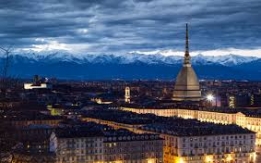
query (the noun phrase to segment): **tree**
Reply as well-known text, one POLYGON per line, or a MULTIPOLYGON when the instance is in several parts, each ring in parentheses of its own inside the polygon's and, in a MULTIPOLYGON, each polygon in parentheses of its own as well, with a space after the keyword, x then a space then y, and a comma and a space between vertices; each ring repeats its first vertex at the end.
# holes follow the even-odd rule
POLYGON ((5 98, 7 87, 8 89, 9 75, 8 77, 10 63, 11 59, 11 48, 6 48, 8 49, 1 47, 0 46, 0 50, 4 53, 3 57, 2 66, 0 82, 1 96, 3 98, 5 98))
POLYGON ((11 52, 11 48, 6 48, 8 49, 1 47, 0 48, 4 53, 4 59, 2 71, 2 77, 8 77, 8 70, 10 65, 10 61, 11 57, 10 59, 11 55, 10 56, 11 52))

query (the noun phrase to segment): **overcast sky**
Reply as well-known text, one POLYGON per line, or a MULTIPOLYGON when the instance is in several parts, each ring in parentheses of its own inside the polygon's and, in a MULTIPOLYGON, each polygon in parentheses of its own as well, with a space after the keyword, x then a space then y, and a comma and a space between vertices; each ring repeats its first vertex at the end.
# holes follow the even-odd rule
POLYGON ((190 33, 190 47, 192 54, 201 53, 208 55, 216 55, 230 53, 235 53, 243 55, 261 56, 261 0, 153 0, 0 0, 0 47, 7 47, 11 46, 17 50, 33 50, 37 51, 46 50, 66 50, 72 53, 86 54, 91 53, 102 54, 106 53, 124 54, 130 52, 138 52, 155 53, 155 51, 169 51, 165 54, 179 54, 184 51, 185 23, 189 23, 190 33))

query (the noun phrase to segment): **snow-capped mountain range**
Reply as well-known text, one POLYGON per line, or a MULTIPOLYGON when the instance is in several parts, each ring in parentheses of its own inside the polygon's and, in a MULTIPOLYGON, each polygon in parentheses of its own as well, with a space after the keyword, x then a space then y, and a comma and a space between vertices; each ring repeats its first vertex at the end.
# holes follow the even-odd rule
MULTIPOLYGON (((50 61, 55 62, 59 61, 70 62, 74 62, 79 64, 90 63, 106 63, 129 64, 139 62, 149 64, 177 64, 182 63, 183 56, 165 56, 161 54, 157 54, 149 55, 137 53, 129 53, 120 55, 108 54, 92 54, 78 55, 74 55, 65 51, 45 51, 37 53, 30 51, 25 53, 17 53, 13 54, 14 60, 17 58, 22 58, 33 61, 42 62, 50 61)), ((226 55, 222 56, 204 56, 201 54, 195 55, 197 56, 192 56, 191 60, 193 64, 201 64, 205 65, 212 64, 218 64, 226 66, 232 66, 250 62, 261 59, 257 57, 250 57, 231 54, 226 55)))
MULTIPOLYGON (((174 79, 176 76, 182 64, 183 56, 165 56, 161 54, 155 54, 151 55, 136 53, 135 52, 120 55, 110 54, 102 54, 98 55, 92 54, 78 55, 74 55, 65 51, 46 51, 38 53, 32 51, 20 53, 13 53, 10 65, 10 75, 23 78, 30 78, 35 74, 48 77, 54 77, 66 79, 113 79, 117 78, 124 79, 174 79)), ((220 56, 204 56, 199 54, 191 58, 193 66, 199 77, 199 78, 224 79, 240 79, 261 80, 261 58, 255 57, 249 57, 231 54, 220 56)), ((0 57, 0 66, 4 59, 3 53, 0 57)))

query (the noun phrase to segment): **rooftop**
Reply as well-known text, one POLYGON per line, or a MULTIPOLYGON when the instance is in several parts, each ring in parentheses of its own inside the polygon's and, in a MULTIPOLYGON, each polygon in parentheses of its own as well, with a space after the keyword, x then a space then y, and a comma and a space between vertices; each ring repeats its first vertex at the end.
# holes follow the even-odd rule
POLYGON ((152 123, 154 121, 148 117, 140 116, 139 117, 136 113, 128 112, 117 110, 100 109, 98 110, 92 110, 86 111, 83 115, 83 117, 97 118, 111 121, 115 121, 119 123, 131 124, 135 124, 136 125, 152 123))
POLYGON ((261 117, 261 111, 259 110, 253 110, 242 108, 236 108, 234 109, 222 107, 214 108, 216 107, 208 108, 203 108, 199 106, 193 105, 187 105, 183 104, 183 105, 178 104, 168 105, 169 106, 161 105, 160 101, 155 103, 151 103, 155 105, 148 105, 130 104, 124 104, 123 107, 131 108, 144 109, 176 109, 193 110, 197 110, 213 112, 224 113, 231 114, 235 114, 240 112, 247 116, 248 117, 261 117))
POLYGON ((182 120, 175 118, 163 118, 160 120, 158 120, 159 122, 152 124, 145 125, 140 128, 151 131, 156 131, 160 133, 171 134, 171 135, 180 136, 190 136, 219 135, 223 135, 242 134, 246 134, 255 133, 249 130, 245 129, 244 129, 236 125, 222 125, 211 123, 198 122, 197 120, 182 120))
POLYGON ((0 120, 3 120, 8 121, 6 120, 15 121, 22 121, 29 120, 27 121, 34 120, 60 120, 64 118, 59 116, 54 116, 43 114, 39 112, 35 111, 10 111, 12 112, 7 112, 0 114, 0 120))
POLYGON ((124 129, 119 129, 117 130, 107 125, 103 125, 92 122, 85 123, 83 122, 70 127, 62 127, 58 128, 55 132, 56 136, 60 138, 75 138, 94 137, 104 137, 106 142, 117 141, 127 141, 142 140, 147 139, 145 140, 156 139, 161 139, 158 135, 152 134, 137 134, 128 130, 124 129))
POLYGON ((211 135, 215 135, 238 134, 246 134, 253 133, 252 131, 242 128, 236 125, 224 125, 211 123, 203 122, 193 119, 184 119, 176 117, 163 117, 157 116, 153 114, 138 114, 136 113, 117 110, 106 110, 106 109, 98 111, 91 111, 84 115, 88 117, 100 119, 112 121, 120 123, 130 124, 134 125, 141 124, 143 125, 142 129, 156 131, 160 133, 166 133, 175 135, 180 136, 190 136, 211 135))

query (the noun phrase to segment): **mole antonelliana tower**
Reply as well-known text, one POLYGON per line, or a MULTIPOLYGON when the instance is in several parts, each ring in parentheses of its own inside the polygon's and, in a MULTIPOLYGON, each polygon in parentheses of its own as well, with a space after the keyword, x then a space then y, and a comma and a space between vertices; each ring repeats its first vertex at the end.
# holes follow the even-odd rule
POLYGON ((191 61, 190 60, 191 58, 189 54, 189 45, 188 28, 188 24, 186 24, 186 42, 184 59, 183 66, 178 75, 176 79, 173 95, 173 97, 172 99, 176 101, 200 101, 201 99, 201 92, 198 79, 196 74, 194 70, 191 65, 191 61))

